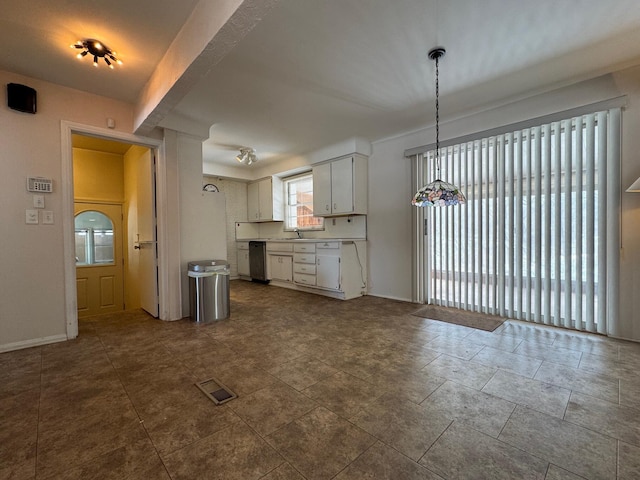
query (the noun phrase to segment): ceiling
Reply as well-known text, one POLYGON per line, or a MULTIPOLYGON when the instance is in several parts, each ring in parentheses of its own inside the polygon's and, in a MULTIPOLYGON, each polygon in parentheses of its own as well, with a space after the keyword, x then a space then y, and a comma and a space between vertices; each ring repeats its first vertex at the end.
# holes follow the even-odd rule
MULTIPOLYGON (((197 125, 211 136, 202 144, 205 162, 234 165, 238 147, 254 147, 262 163, 285 160, 355 137, 377 140, 434 123, 434 66, 425 53, 436 45, 445 46, 447 53, 440 63, 441 111, 445 119, 610 72, 640 63, 640 3, 636 0, 539 0, 531 3, 512 0, 273 0, 275 6, 218 61, 205 68, 163 115, 159 126, 197 125)), ((0 21, 0 69, 134 103, 198 2, 194 0, 109 0, 30 0, 28 9, 23 2, 3 0, 0 21), (125 65, 120 69, 92 68, 90 60, 78 61, 69 45, 82 38, 97 38, 118 52, 125 65)))

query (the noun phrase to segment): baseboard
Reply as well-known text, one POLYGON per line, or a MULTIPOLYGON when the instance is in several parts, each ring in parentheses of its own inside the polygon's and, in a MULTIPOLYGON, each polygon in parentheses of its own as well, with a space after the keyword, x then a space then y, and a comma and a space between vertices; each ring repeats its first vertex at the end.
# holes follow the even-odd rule
POLYGON ((393 296, 371 293, 370 291, 366 294, 369 296, 399 301, 409 303, 418 303, 416 302, 412 302, 412 300, 410 299, 402 298, 393 296))
POLYGON ((23 349, 54 343, 62 342, 67 340, 67 336, 63 334, 64 335, 57 335, 39 338, 32 339, 23 341, 0 345, 0 352, 6 352, 23 349))

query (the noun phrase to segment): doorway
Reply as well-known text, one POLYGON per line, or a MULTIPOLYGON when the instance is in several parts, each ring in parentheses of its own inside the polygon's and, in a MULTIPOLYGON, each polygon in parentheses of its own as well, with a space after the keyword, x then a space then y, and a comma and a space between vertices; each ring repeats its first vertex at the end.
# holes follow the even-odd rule
POLYGON ((154 159, 156 155, 147 147, 113 140, 73 133, 72 144, 77 313, 79 318, 97 314, 142 308, 154 317, 158 316, 158 290, 154 159))

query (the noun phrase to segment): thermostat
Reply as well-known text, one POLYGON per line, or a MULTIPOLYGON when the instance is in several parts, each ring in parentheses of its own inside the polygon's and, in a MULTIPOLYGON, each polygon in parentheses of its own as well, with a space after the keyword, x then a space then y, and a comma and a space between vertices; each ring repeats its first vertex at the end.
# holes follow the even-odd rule
POLYGON ((27 177, 27 190, 30 192, 37 192, 52 193, 52 180, 50 179, 39 177, 27 177))

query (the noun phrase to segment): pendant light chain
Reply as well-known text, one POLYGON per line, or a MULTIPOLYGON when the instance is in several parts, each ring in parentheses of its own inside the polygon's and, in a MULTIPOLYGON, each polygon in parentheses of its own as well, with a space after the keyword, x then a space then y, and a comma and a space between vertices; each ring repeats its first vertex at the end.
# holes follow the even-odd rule
POLYGON ((435 161, 436 167, 436 178, 440 180, 440 158, 439 135, 439 59, 439 55, 435 57, 436 69, 436 157, 435 161))
POLYGON ((436 143, 436 149, 434 162, 436 173, 436 178, 430 183, 419 189, 412 200, 412 204, 419 207, 428 206, 438 206, 457 205, 466 203, 466 199, 463 193, 454 185, 440 179, 440 153, 439 130, 439 58, 445 54, 445 49, 442 47, 436 47, 428 52, 429 59, 435 60, 436 66, 436 143))

